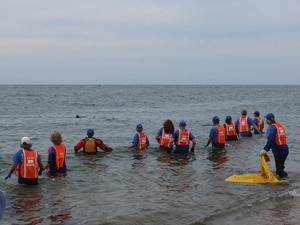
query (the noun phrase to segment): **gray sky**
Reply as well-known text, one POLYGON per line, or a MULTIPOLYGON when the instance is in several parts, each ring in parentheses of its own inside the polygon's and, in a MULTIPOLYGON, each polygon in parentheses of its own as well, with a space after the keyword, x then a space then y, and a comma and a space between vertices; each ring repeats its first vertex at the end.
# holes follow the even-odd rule
POLYGON ((24 1, 10 0, 0 0, 0 84, 296 84, 300 85, 300 0, 145 0, 28 0, 24 1))

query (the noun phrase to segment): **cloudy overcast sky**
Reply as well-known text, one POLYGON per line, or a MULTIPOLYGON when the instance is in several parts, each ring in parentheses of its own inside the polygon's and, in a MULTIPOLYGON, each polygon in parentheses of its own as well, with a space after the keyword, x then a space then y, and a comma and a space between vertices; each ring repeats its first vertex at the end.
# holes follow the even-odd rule
POLYGON ((0 84, 196 84, 300 84, 300 0, 295 0, 148 0, 34 0, 19 1, 15 0, 0 0, 0 84))

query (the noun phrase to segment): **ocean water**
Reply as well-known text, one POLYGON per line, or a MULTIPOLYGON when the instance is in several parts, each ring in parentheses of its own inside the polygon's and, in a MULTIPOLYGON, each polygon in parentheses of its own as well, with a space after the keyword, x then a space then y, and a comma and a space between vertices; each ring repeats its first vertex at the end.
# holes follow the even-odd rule
MULTIPOLYGON (((284 224, 295 225, 300 222, 300 146, 299 142, 300 132, 299 122, 300 86, 214 86, 188 85, 184 86, 118 85, 0 85, 0 138, 0 174, 2 178, 0 187, 7 195, 7 207, 0 224, 78 224, 155 224, 180 225, 187 224, 210 225, 235 225, 239 224, 254 225, 284 224), (222 123, 228 114, 237 119, 242 109, 247 109, 249 116, 253 117, 253 112, 257 110, 263 115, 273 111, 277 120, 283 123, 286 127, 290 152, 285 166, 289 176, 287 182, 276 184, 229 183, 224 181, 230 175, 244 173, 259 173, 259 153, 266 141, 266 137, 243 138, 226 146, 226 152, 215 157, 209 157, 208 149, 202 147, 206 144, 213 116, 218 115, 222 123), (44 174, 40 177, 38 186, 23 186, 18 184, 15 175, 9 180, 4 179, 12 164, 11 160, 14 153, 18 150, 21 137, 28 136, 32 139, 33 145, 41 154, 43 163, 46 163, 46 152, 51 143, 49 139, 51 131, 56 129, 61 131, 67 150, 68 175, 64 177, 51 178, 44 174), (185 119, 188 127, 196 137, 197 144, 194 153, 184 157, 166 156, 161 153, 154 138, 156 132, 166 119, 172 119, 176 128, 180 119, 185 119), (84 138, 89 127, 95 130, 95 136, 100 138, 114 149, 111 153, 101 153, 91 156, 74 153, 73 146, 79 139, 84 138), (150 141, 150 148, 139 154, 129 149, 137 123, 142 123, 150 141)), ((269 153, 271 160, 268 165, 274 171, 274 157, 269 153)))

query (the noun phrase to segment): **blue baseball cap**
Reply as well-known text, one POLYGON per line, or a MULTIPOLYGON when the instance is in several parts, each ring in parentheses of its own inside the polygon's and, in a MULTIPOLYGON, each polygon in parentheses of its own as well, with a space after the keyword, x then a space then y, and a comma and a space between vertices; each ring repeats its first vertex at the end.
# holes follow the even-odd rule
POLYGON ((218 116, 214 116, 212 119, 212 121, 216 121, 219 122, 220 121, 218 116))
POLYGON ((224 119, 227 121, 232 121, 232 117, 230 116, 228 116, 224 119))
POLYGON ((90 137, 92 137, 94 134, 94 130, 92 129, 88 129, 87 131, 87 135, 90 137))
POLYGON ((179 126, 181 126, 185 127, 186 125, 186 121, 184 120, 180 120, 179 122, 179 126))
POLYGON ((137 124, 136 126, 136 130, 143 130, 143 128, 142 124, 137 124))
POLYGON ((275 118, 275 115, 272 113, 268 113, 265 117, 266 119, 272 121, 273 120, 274 122, 275 118))

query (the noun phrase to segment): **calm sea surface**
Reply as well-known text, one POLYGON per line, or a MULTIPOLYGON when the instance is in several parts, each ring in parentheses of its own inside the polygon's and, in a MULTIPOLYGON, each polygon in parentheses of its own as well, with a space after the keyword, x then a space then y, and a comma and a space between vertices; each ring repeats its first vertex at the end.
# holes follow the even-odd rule
MULTIPOLYGON (((300 139, 300 86, 124 86, 96 85, 92 86, 18 85, 0 85, 0 138, 0 174, 2 178, 0 188, 7 194, 7 208, 0 224, 85 224, 93 225, 104 224, 162 224, 179 225, 188 224, 211 225, 257 225, 281 224, 296 225, 300 223, 300 139), (208 157, 208 150, 203 147, 206 143, 213 116, 218 115, 222 123, 228 114, 237 119, 242 109, 247 109, 249 116, 253 117, 253 112, 257 110, 263 115, 269 112, 274 112, 277 121, 283 122, 287 130, 290 152, 286 164, 286 170, 290 176, 287 182, 278 184, 265 184, 229 183, 224 181, 228 176, 239 173, 259 173, 259 153, 267 139, 257 136, 236 141, 226 147, 227 152, 215 158, 208 157), (40 153, 45 165, 47 148, 51 145, 49 135, 53 129, 61 130, 67 150, 67 159, 68 173, 66 177, 51 178, 44 174, 40 178, 40 183, 36 186, 22 186, 17 183, 17 177, 13 176, 9 181, 4 179, 12 164, 12 156, 18 150, 21 137, 28 136, 32 139, 33 145, 40 153), (197 143, 195 153, 185 158, 168 157, 161 154, 154 138, 156 132, 166 119, 172 119, 176 128, 180 119, 186 119, 188 127, 196 137, 197 143), (78 140, 85 137, 87 128, 95 129, 95 136, 100 138, 114 149, 112 152, 90 156, 74 154, 73 147, 78 140), (150 141, 150 147, 138 158, 133 150, 128 149, 135 131, 136 123, 142 123, 150 141)), ((268 165, 274 171, 274 157, 269 153, 271 160, 268 165)))

